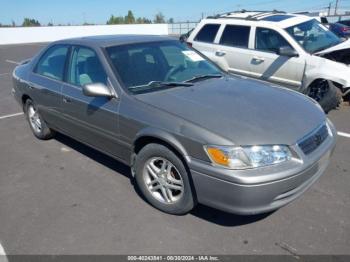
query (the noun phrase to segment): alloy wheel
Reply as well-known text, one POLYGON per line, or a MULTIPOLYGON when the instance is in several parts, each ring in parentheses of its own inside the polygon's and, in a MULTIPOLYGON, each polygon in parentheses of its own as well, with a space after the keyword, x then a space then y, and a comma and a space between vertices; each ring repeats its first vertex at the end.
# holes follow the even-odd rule
POLYGON ((168 160, 164 158, 160 157, 155 157, 148 160, 144 166, 143 175, 143 179, 145 183, 148 190, 154 198, 163 203, 172 204, 179 201, 182 197, 184 193, 184 185, 183 180, 180 173, 174 165, 168 160))
POLYGON ((37 111, 34 107, 33 105, 29 105, 28 110, 28 115, 30 124, 33 129, 36 133, 40 133, 42 129, 42 126, 41 121, 39 115, 37 111))

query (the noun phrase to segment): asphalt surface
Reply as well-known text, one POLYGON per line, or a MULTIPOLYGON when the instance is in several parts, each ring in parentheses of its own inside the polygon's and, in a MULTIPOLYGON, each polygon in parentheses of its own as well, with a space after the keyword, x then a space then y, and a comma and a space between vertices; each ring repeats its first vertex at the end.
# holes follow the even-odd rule
MULTIPOLYGON (((139 196, 132 183, 128 167, 67 137, 60 135, 55 139, 48 141, 39 141, 32 135, 23 115, 5 117, 22 111, 11 96, 11 73, 17 62, 30 57, 43 47, 43 43, 17 46, 0 46, 0 242, 7 254, 288 254, 350 254, 350 138, 338 137, 337 146, 330 165, 323 176, 300 198, 289 205, 269 215, 243 217, 225 213, 200 205, 190 214, 183 216, 173 216, 162 213, 151 207, 139 196)), ((339 130, 350 134, 350 106, 342 106, 340 110, 332 111, 329 116, 339 130)))

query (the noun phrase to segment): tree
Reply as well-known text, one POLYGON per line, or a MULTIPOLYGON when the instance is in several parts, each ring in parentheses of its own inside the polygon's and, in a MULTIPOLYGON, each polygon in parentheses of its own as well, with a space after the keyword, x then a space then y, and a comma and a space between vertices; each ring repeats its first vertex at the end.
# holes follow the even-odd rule
POLYGON ((173 24, 174 23, 174 19, 173 18, 169 18, 168 21, 169 24, 173 24))
POLYGON ((131 10, 129 10, 127 16, 126 15, 124 20, 126 24, 134 24, 135 22, 135 18, 131 10))
POLYGON ((154 19, 154 23, 160 24, 161 23, 165 23, 165 19, 164 15, 160 12, 156 14, 154 19))
POLYGON ((139 24, 150 24, 153 22, 151 20, 144 17, 139 17, 138 19, 137 17, 136 23, 139 24))
POLYGON ((116 17, 113 15, 112 14, 110 18, 107 22, 108 25, 118 24, 122 24, 126 23, 124 21, 124 17, 118 16, 120 17, 116 17))
POLYGON ((50 27, 54 25, 52 24, 54 23, 50 22, 46 25, 50 27))
POLYGON ((114 24, 115 20, 115 19, 114 15, 111 15, 109 19, 109 20, 105 23, 109 25, 114 24))
MULTIPOLYGON (((118 16, 111 15, 109 19, 109 20, 105 23, 109 25, 116 24, 136 24, 134 23, 141 24, 151 24, 152 22, 153 21, 144 17, 138 17, 136 18, 131 10, 129 10, 126 16, 122 16, 116 17, 118 16)), ((159 12, 160 15, 157 20, 163 23, 165 22, 164 16, 160 13, 159 12)))
POLYGON ((23 27, 30 27, 37 26, 41 26, 38 20, 28 18, 24 18, 24 20, 22 24, 23 27))

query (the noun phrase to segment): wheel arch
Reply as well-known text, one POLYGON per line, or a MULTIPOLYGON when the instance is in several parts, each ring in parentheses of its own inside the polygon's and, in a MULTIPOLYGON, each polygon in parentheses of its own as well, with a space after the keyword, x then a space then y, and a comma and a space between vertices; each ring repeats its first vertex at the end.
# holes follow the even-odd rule
POLYGON ((22 104, 22 108, 25 113, 25 106, 26 102, 28 99, 32 99, 29 95, 25 94, 24 93, 21 97, 22 104))
POLYGON ((172 150, 178 155, 186 162, 186 158, 188 155, 187 151, 177 138, 173 135, 163 130, 155 128, 146 128, 137 133, 137 134, 133 142, 132 151, 136 155, 142 148, 148 144, 153 143, 158 143, 166 146, 170 149, 172 150))
POLYGON ((322 72, 308 72, 304 83, 304 91, 303 93, 307 94, 309 90, 311 85, 315 82, 321 80, 326 80, 333 83, 342 91, 343 91, 340 87, 340 86, 345 87, 349 85, 350 87, 350 82, 345 79, 341 77, 338 77, 337 74, 332 75, 328 72, 324 72, 320 71, 322 72))

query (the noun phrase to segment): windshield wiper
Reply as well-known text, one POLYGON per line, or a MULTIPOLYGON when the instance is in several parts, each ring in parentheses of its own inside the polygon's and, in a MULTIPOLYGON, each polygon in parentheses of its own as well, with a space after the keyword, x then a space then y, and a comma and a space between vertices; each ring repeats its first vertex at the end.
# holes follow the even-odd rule
POLYGON ((190 83, 180 82, 174 82, 156 81, 152 81, 145 85, 133 86, 128 88, 128 89, 133 91, 146 90, 150 88, 168 87, 188 86, 192 86, 194 85, 190 83))
POLYGON ((220 78, 224 75, 218 74, 203 74, 205 75, 200 75, 194 76, 194 77, 190 79, 185 81, 185 83, 199 81, 197 80, 202 80, 212 78, 220 78))

